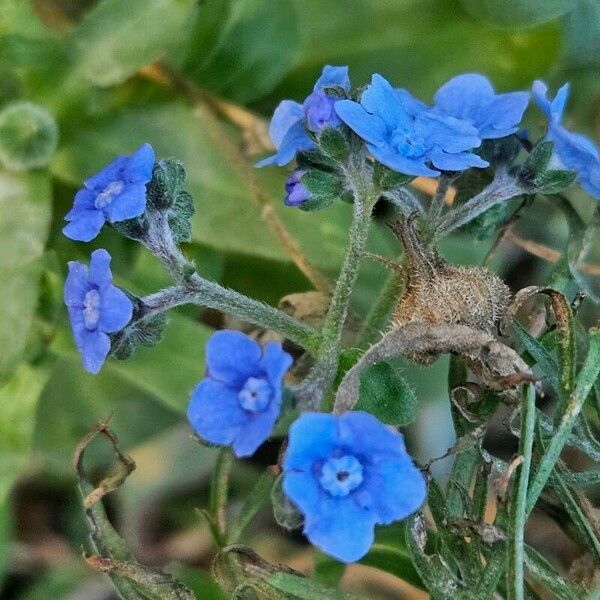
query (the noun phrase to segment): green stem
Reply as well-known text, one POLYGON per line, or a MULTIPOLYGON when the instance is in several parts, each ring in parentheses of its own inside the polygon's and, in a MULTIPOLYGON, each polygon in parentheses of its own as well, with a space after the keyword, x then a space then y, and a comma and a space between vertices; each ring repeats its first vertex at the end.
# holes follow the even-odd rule
POLYGON ((526 509, 527 491, 532 458, 535 420, 535 387, 529 383, 524 392, 524 399, 521 411, 521 425, 519 445, 519 455, 523 458, 509 511, 509 528, 507 587, 507 600, 524 600, 524 531, 526 520, 526 509))
POLYGON ((329 308, 321 334, 321 343, 315 363, 310 373, 294 393, 299 405, 308 410, 319 410, 325 392, 333 382, 337 371, 343 330, 347 315, 351 294, 357 278, 362 256, 366 246, 373 207, 378 197, 373 185, 370 172, 366 171, 362 163, 357 166, 350 165, 346 171, 347 182, 354 195, 353 219, 349 234, 349 241, 339 276, 337 280, 329 308))
POLYGON ((221 536, 221 540, 226 540, 226 531, 227 527, 226 518, 226 507, 230 475, 234 462, 233 454, 229 448, 220 449, 211 484, 209 508, 212 516, 221 536))
POLYGON ((559 458, 560 454, 570 435, 574 425, 589 394, 600 372, 600 330, 591 330, 590 335, 590 343, 588 355, 576 379, 576 384, 569 400, 568 405, 540 462, 530 486, 527 499, 526 514, 529 515, 536 503, 559 458))

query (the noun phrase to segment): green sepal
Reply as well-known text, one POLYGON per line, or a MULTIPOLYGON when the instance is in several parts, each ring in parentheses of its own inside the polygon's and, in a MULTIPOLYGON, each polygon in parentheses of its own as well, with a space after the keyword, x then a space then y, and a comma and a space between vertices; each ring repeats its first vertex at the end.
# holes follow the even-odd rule
POLYGON ((145 213, 138 217, 122 221, 109 223, 112 228, 121 235, 133 240, 138 240, 144 237, 148 230, 148 221, 145 213))
POLYGON ((577 176, 577 172, 566 170, 547 170, 536 178, 534 181, 535 191, 544 194, 556 194, 562 192, 574 182, 577 176))
POLYGON ((547 169, 553 154, 554 148, 553 142, 543 140, 537 143, 532 150, 519 172, 518 177, 522 183, 530 187, 535 187, 535 180, 543 174, 547 169))
POLYGON ((509 206, 507 202, 503 202, 495 205, 468 223, 463 228, 464 231, 479 240, 486 240, 493 236, 498 229, 506 222, 509 216, 509 206))
POLYGON ((283 474, 276 479, 271 491, 271 498, 274 516, 278 524, 285 529, 290 530, 298 529, 303 523, 303 517, 300 512, 285 495, 282 488, 283 480, 283 474))
POLYGON ((336 164, 334 160, 324 154, 319 149, 307 150, 300 152, 296 155, 296 162, 299 169, 312 169, 316 167, 319 168, 331 169, 335 168, 336 164))
POLYGON ((402 174, 392 170, 376 161, 374 165, 373 178, 376 185, 378 187, 382 190, 389 190, 406 185, 415 179, 415 176, 402 174))
POLYGON ((336 162, 340 162, 346 159, 350 153, 350 147, 347 139, 342 130, 335 128, 325 128, 318 137, 319 148, 324 155, 336 162))
POLYGON ((176 196, 173 208, 169 217, 169 225, 176 243, 188 242, 192 240, 191 225, 191 218, 195 211, 195 209, 192 196, 187 192, 181 191, 176 196))
POLYGON ((355 410, 362 410, 372 414, 385 424, 400 426, 405 426, 414 421, 418 408, 418 401, 414 392, 404 378, 398 373, 398 369, 385 361, 374 365, 365 370, 361 377, 359 397, 355 410))
POLYGON ((111 347, 110 354, 120 360, 125 360, 132 356, 137 350, 141 346, 151 347, 159 343, 162 337, 167 321, 165 314, 159 314, 153 317, 139 320, 143 314, 144 306, 139 298, 131 297, 134 304, 133 316, 131 322, 123 329, 111 335, 111 347))
POLYGON ((301 182, 311 194, 310 198, 299 205, 300 209, 308 212, 312 212, 323 209, 331 204, 335 198, 341 194, 343 187, 340 178, 334 173, 317 169, 311 169, 302 175, 301 182))
POLYGON ((484 140, 477 152, 478 155, 483 159, 494 165, 505 164, 511 164, 522 150, 523 146, 516 134, 512 134, 503 138, 484 140))

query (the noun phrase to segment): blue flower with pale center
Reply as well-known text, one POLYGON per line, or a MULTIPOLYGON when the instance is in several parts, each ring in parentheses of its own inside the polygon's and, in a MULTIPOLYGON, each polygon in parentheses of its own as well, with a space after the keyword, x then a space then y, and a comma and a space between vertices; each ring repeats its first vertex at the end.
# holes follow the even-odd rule
POLYGON ((555 155, 559 162, 559 166, 576 172, 581 186, 585 191, 595 198, 600 199, 600 152, 594 143, 586 136, 568 131, 561 122, 569 92, 569 85, 566 84, 559 89, 552 101, 547 98, 548 86, 542 81, 538 80, 534 82, 532 91, 536 103, 546 116, 549 123, 547 138, 554 143, 555 155))
POLYGON ((68 263, 68 274, 64 288, 64 301, 68 309, 74 340, 81 355, 84 368, 91 373, 98 373, 106 359, 111 346, 109 334, 122 330, 132 318, 133 306, 128 296, 120 289, 113 285, 110 266, 111 258, 107 250, 99 249, 92 253, 89 268, 83 263, 72 261, 68 263))
POLYGON ((326 87, 339 87, 347 92, 351 89, 347 66, 332 66, 328 65, 323 68, 322 73, 315 85, 313 91, 302 104, 291 100, 285 100, 280 103, 274 112, 269 129, 270 136, 277 150, 275 154, 260 161, 255 166, 260 167, 274 165, 283 166, 290 162, 298 152, 315 148, 315 144, 308 131, 318 134, 325 128, 338 127, 341 123, 334 107, 336 99, 327 93, 326 87))
POLYGON ((284 205, 292 207, 297 207, 307 200, 311 198, 312 194, 302 183, 301 179, 305 172, 304 170, 296 169, 285 182, 286 197, 284 199, 284 205))
POLYGON ((63 233, 71 239, 79 241, 89 241, 96 237, 105 222, 119 222, 139 216, 144 212, 146 205, 146 186, 152 177, 155 155, 153 147, 146 143, 141 146, 130 156, 120 155, 96 174, 84 181, 84 187, 77 192, 72 208, 64 218, 70 223, 63 228, 63 233))
POLYGON ((371 83, 362 94, 360 103, 349 100, 340 100, 335 103, 335 109, 339 117, 359 136, 364 139, 371 154, 381 163, 398 172, 409 175, 437 177, 440 170, 459 171, 472 167, 487 167, 488 163, 469 151, 481 145, 481 139, 475 126, 465 121, 441 114, 415 99, 406 90, 395 90, 383 76, 374 74, 371 83))
POLYGON ((529 101, 529 94, 525 92, 516 92, 500 94, 496 94, 493 87, 487 78, 480 74, 470 73, 454 77, 440 88, 435 95, 435 108, 442 114, 460 119, 471 124, 476 128, 481 139, 493 139, 505 137, 518 131, 518 126, 521 121, 529 101))
POLYGON ((381 423, 372 414, 356 411, 337 416, 323 413, 304 413, 294 423, 290 429, 288 446, 284 462, 283 489, 286 495, 304 515, 304 533, 313 544, 338 560, 345 562, 358 561, 367 553, 374 540, 374 528, 376 524, 388 524, 407 517, 422 505, 426 496, 426 484, 423 475, 415 466, 406 451, 402 435, 381 423))
POLYGON ((206 348, 207 375, 197 386, 192 394, 187 413, 188 420, 198 435, 207 441, 220 445, 232 446, 237 457, 251 456, 270 435, 281 410, 283 378, 292 363, 292 357, 283 350, 279 342, 268 342, 263 349, 258 343, 239 331, 224 330, 215 332, 208 342, 206 348))

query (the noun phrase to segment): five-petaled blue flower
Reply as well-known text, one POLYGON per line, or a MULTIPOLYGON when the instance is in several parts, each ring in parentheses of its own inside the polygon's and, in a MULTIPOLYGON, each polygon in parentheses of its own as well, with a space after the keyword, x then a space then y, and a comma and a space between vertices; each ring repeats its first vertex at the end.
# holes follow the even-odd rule
POLYGON ((96 174, 84 181, 84 187, 77 192, 73 207, 65 217, 69 224, 64 227, 63 232, 69 238, 79 241, 89 241, 96 237, 105 222, 118 222, 139 216, 144 212, 146 205, 146 185, 152 178, 155 155, 153 148, 147 143, 141 146, 130 156, 120 155, 96 174))
POLYGON ((273 114, 269 130, 270 136, 277 150, 275 154, 257 163, 257 167, 273 165, 283 166, 290 162, 298 152, 315 148, 315 143, 307 131, 319 134, 323 129, 340 126, 341 122, 334 110, 335 98, 327 93, 326 87, 339 87, 347 92, 351 89, 347 66, 332 66, 328 65, 323 68, 321 76, 317 81, 312 92, 305 100, 303 104, 290 100, 285 100, 280 103, 273 114))
POLYGON ((481 139, 494 139, 504 137, 516 132, 529 101, 529 94, 525 92, 515 92, 496 95, 493 87, 487 78, 480 74, 470 73, 454 77, 440 88, 435 95, 435 107, 440 113, 466 121, 475 126, 481 139))
POLYGON ((237 457, 251 456, 270 435, 281 410, 283 377, 293 362, 291 356, 283 350, 279 342, 268 342, 262 350, 259 344, 239 331, 223 330, 215 333, 207 343, 206 352, 207 375, 193 391, 187 414, 188 420, 198 435, 206 441, 221 445, 231 445, 237 457))
POLYGON ((104 363, 110 349, 110 339, 108 335, 123 329, 131 319, 133 308, 132 302, 124 292, 113 285, 110 267, 111 257, 105 249, 98 249, 91 254, 90 266, 74 261, 68 263, 69 270, 64 289, 64 300, 68 310, 74 339, 82 358, 84 368, 91 373, 98 373, 104 363))
POLYGON ((407 175, 439 176, 441 170, 458 171, 473 167, 487 167, 488 163, 475 154, 467 152, 481 145, 481 140, 475 127, 468 122, 441 114, 415 99, 405 90, 395 90, 383 76, 374 74, 371 83, 362 94, 360 103, 349 100, 340 100, 335 103, 335 109, 339 117, 365 141, 370 152, 378 161, 392 169, 407 175))
POLYGON ((307 200, 311 198, 312 194, 301 181, 302 176, 305 174, 305 171, 300 169, 295 169, 285 183, 286 196, 284 199, 284 205, 292 207, 297 207, 307 200))
POLYGON ((536 103, 546 116, 549 123, 547 138, 554 143, 555 154, 562 167, 576 172, 582 188, 593 197, 600 199, 600 152, 593 142, 586 136, 568 131, 561 123, 562 118, 569 92, 569 85, 566 84, 559 89, 553 100, 547 98, 548 88, 544 81, 536 80, 533 85, 533 95, 536 103))
POLYGON ((384 425, 373 416, 365 412, 351 412, 338 416, 322 413, 305 413, 295 421, 290 430, 288 447, 283 466, 284 470, 283 491, 304 515, 304 532, 310 541, 328 554, 343 562, 356 562, 367 553, 374 540, 374 525, 387 524, 405 518, 421 506, 426 496, 426 485, 423 475, 415 466, 406 451, 402 435, 384 425))

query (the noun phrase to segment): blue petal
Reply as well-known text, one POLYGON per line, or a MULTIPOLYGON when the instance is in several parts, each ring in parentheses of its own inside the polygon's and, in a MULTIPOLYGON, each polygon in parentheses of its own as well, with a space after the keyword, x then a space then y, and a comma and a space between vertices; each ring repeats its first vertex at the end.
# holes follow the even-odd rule
POLYGON ((430 147, 437 146, 450 153, 459 152, 479 147, 481 144, 481 139, 476 128, 468 122, 449 116, 437 114, 432 112, 429 112, 420 114, 415 123, 416 131, 425 139, 430 147))
POLYGON ((274 388, 281 388, 283 377, 294 361, 291 355, 286 352, 282 349, 281 343, 273 341, 266 344, 263 350, 263 354, 259 364, 267 375, 269 381, 274 388))
POLYGON ((105 217, 101 211, 94 209, 77 212, 77 216, 68 224, 64 227, 62 231, 65 236, 73 240, 87 242, 92 240, 97 236, 105 222, 105 217))
POLYGON ((110 222, 116 222, 121 221, 139 216, 144 212, 146 205, 146 187, 145 183, 135 183, 131 184, 127 184, 121 193, 110 202, 104 209, 104 211, 110 222))
POLYGON ((111 257, 109 253, 104 249, 97 249, 91 255, 89 274, 89 281, 99 287, 101 290, 106 287, 112 285, 112 274, 110 269, 111 257))
POLYGON ((493 139, 507 136, 516 132, 529 102, 529 94, 525 92, 515 92, 498 95, 481 111, 481 115, 474 123, 479 130, 479 134, 482 139, 493 139))
POLYGON ((375 515, 369 510, 358 506, 351 496, 339 499, 335 499, 322 494, 318 509, 314 512, 305 515, 304 533, 312 543, 329 555, 343 562, 349 563, 358 561, 367 553, 374 540, 375 515))
POLYGON ((452 171, 461 171, 472 167, 485 168, 490 164, 477 155, 472 153, 466 152, 447 154, 440 150, 434 150, 429 153, 429 157, 434 166, 441 170, 452 171))
POLYGON ((428 106, 423 102, 415 98, 406 90, 402 88, 396 88, 395 91, 401 102, 408 113, 412 116, 416 116, 421 113, 425 111, 430 110, 428 106))
POLYGON ((438 90, 434 97, 435 103, 437 107, 447 114, 460 119, 475 120, 479 113, 479 109, 482 105, 486 105, 494 96, 494 90, 488 79, 480 74, 471 73, 457 76, 451 79, 438 90))
POLYGON ((271 405, 266 411, 252 415, 240 429, 235 438, 233 445, 233 449, 236 456, 240 458, 250 456, 257 450, 260 445, 268 439, 272 432, 280 411, 280 404, 272 401, 271 405))
POLYGON ((155 161, 155 153, 153 148, 149 143, 144 143, 131 155, 126 164, 124 171, 124 175, 125 181, 132 183, 147 183, 152 179, 153 169, 155 161))
POLYGON ((292 125, 303 119, 304 113, 302 105, 297 102, 289 100, 284 100, 279 104, 275 110, 270 124, 269 131, 270 136, 276 148, 279 148, 286 134, 292 125))
POLYGON ((589 194, 596 199, 600 199, 600 164, 597 164, 590 169, 585 175, 580 178, 580 183, 582 188, 589 194))
POLYGON ((533 82, 532 93, 537 106, 542 110, 549 121, 557 123, 561 121, 564 110, 569 93, 570 85, 566 84, 559 89, 554 99, 550 101, 547 96, 548 92, 548 88, 544 81, 538 80, 533 82))
POLYGON ((362 94, 360 102, 363 107, 370 113, 379 116, 388 127, 410 127, 411 120, 399 96, 388 81, 379 74, 373 74, 371 83, 362 94))
POLYGON ((407 456, 402 434, 383 424, 375 417, 369 413, 362 411, 353 411, 341 415, 338 419, 339 436, 340 444, 348 451, 358 456, 372 456, 381 454, 387 456, 407 456))
POLYGON ((259 168, 265 166, 269 166, 274 164, 280 166, 284 166, 293 160, 297 153, 300 151, 313 149, 315 144, 305 130, 302 121, 298 121, 290 127, 282 141, 278 151, 273 155, 258 162, 255 166, 259 168))
POLYGON ((285 471, 283 477, 283 490, 285 494, 303 514, 313 514, 318 510, 321 497, 325 492, 317 480, 312 472, 296 471, 285 471))
POLYGON ((221 330, 213 334, 206 345, 206 362, 210 376, 234 388, 240 389, 249 377, 257 375, 260 371, 259 363, 262 353, 260 345, 239 331, 229 330, 221 330))
POLYGON ((84 181, 84 185, 88 188, 101 192, 112 182, 121 180, 128 161, 128 157, 124 155, 120 155, 97 173, 84 181))
POLYGON ((68 262, 68 273, 64 287, 64 301, 67 306, 72 307, 83 307, 83 301, 86 294, 91 288, 88 278, 88 270, 87 266, 79 262, 73 261, 68 262))
POLYGON ((110 349, 110 340, 107 334, 97 330, 89 331, 85 327, 76 329, 73 327, 74 338, 82 358, 82 362, 85 370, 93 374, 97 374, 100 370, 105 361, 110 349))
POLYGON ((427 167, 423 158, 417 159, 409 159, 384 147, 380 148, 369 143, 368 148, 372 155, 381 163, 398 172, 408 175, 436 177, 441 173, 427 167))
POLYGON ((373 144, 380 144, 385 140, 386 132, 386 126, 378 116, 370 114, 358 103, 350 100, 340 100, 335 103, 335 111, 343 122, 347 125, 361 138, 373 144))
POLYGON ((400 456, 381 460, 376 460, 365 473, 363 487, 367 489, 371 497, 370 508, 375 512, 378 524, 389 524, 394 521, 404 519, 421 507, 425 500, 427 490, 424 476, 414 465, 408 456, 400 456))
POLYGON ((231 390, 221 383, 208 376, 200 382, 193 392, 187 411, 187 418, 193 428, 201 438, 213 443, 224 445, 229 445, 233 442, 241 427, 245 425, 248 420, 248 415, 240 406, 236 392, 231 390))
POLYGON ((349 91, 351 86, 349 76, 349 66, 334 66, 326 65, 323 70, 321 75, 315 84, 314 90, 317 90, 327 86, 338 86, 342 88, 346 91, 349 91))
POLYGON ((284 470, 303 470, 307 472, 312 472, 313 463, 317 460, 327 457, 337 443, 337 418, 330 414, 305 412, 290 426, 288 447, 283 465, 284 470))
POLYGON ((132 303, 128 296, 120 289, 114 286, 108 286, 101 292, 100 318, 98 324, 99 329, 108 333, 112 333, 121 330, 128 324, 132 317, 133 307, 132 303))
POLYGON ((83 213, 89 210, 97 210, 95 206, 95 200, 97 196, 96 192, 93 191, 86 188, 82 188, 76 193, 72 209, 65 215, 65 220, 70 221, 74 220, 83 213))

